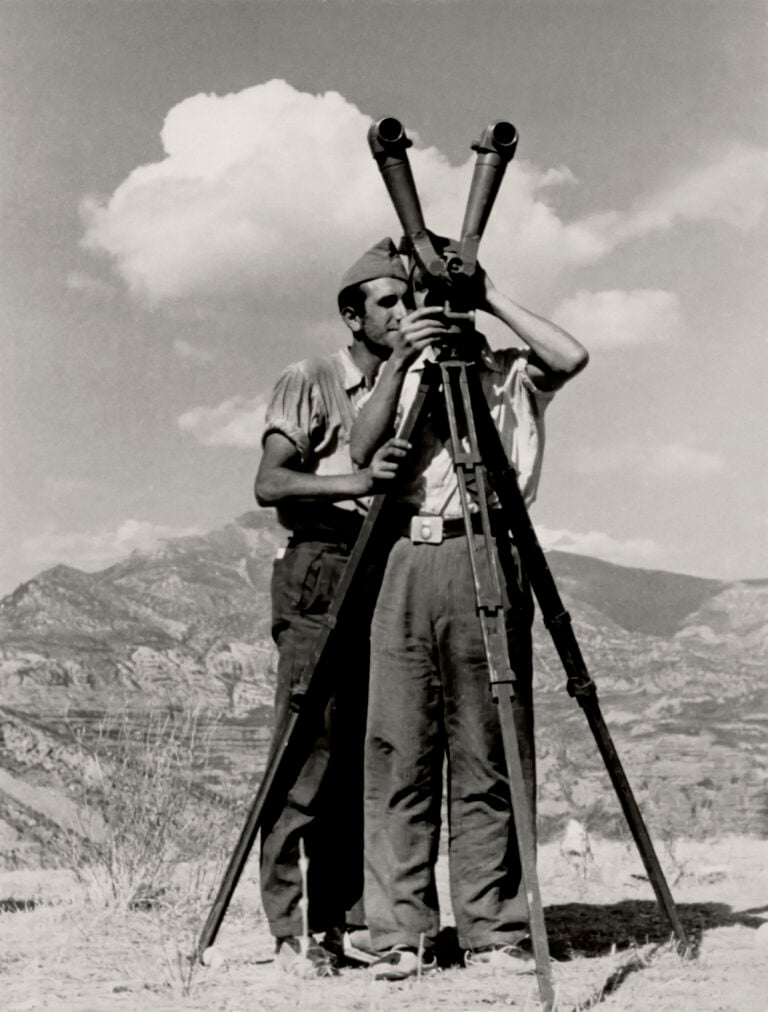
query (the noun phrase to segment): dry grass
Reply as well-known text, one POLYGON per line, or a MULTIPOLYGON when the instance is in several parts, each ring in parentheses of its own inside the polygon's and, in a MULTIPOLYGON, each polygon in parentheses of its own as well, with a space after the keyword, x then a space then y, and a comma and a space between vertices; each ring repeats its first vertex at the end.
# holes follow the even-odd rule
POLYGON ((238 817, 234 807, 210 798, 201 786, 208 768, 213 727, 208 719, 204 732, 197 712, 152 713, 139 725, 125 712, 105 716, 93 737, 78 736, 77 741, 82 757, 83 778, 79 800, 80 821, 59 842, 59 861, 63 867, 74 868, 93 906, 124 909, 140 906, 178 906, 185 903, 184 897, 200 895, 206 888, 211 860, 224 860, 231 838, 232 819, 238 817))
MULTIPOLYGON (((89 746, 83 741, 82 825, 68 837, 66 870, 0 873, 0 974, 4 1008, 12 1012, 40 1009, 101 1010, 105 1009, 180 1010, 383 1012, 481 1012, 492 1007, 531 1012, 539 1008, 535 976, 475 976, 447 960, 440 972, 402 983, 374 982, 365 970, 345 970, 339 978, 312 980, 279 976, 273 962, 273 948, 260 904, 254 859, 246 869, 217 942, 221 965, 205 967, 191 958, 242 817, 199 792, 209 753, 194 716, 160 717, 139 731, 127 719, 113 718, 89 746)), ((763 841, 741 838, 694 840, 676 836, 663 840, 660 857, 674 889, 678 910, 693 943, 694 959, 681 959, 643 873, 641 861, 630 841, 606 840, 592 834, 597 818, 587 827, 589 852, 565 854, 556 841, 540 847, 539 872, 550 938, 558 1012, 580 1012, 596 1008, 610 1012, 767 1012, 768 950, 756 944, 758 927, 768 915, 768 855, 763 841)), ((449 936, 451 924, 446 867, 440 861, 439 882, 449 936)))
MULTIPOLYGON (((182 874, 175 904, 168 901, 146 910, 95 904, 73 874, 65 883, 51 874, 6 873, 0 880, 0 896, 35 905, 0 914, 0 962, 4 1007, 13 1012, 39 1008, 183 1010, 349 1010, 353 1012, 418 1012, 435 1009, 450 1012, 479 1012, 488 1008, 532 1010, 539 1009, 534 978, 494 976, 475 979, 457 965, 401 985, 372 981, 365 970, 347 970, 338 978, 309 981, 278 976, 272 961, 272 945, 261 910, 253 861, 237 892, 217 943, 224 962, 217 968, 206 968, 190 960, 208 908, 207 890, 194 894, 191 874, 182 874)), ((559 1012, 578 1012, 591 1008, 614 1012, 766 1012, 764 981, 768 979, 768 951, 758 948, 756 928, 768 913, 768 871, 763 841, 743 839, 679 843, 687 867, 729 866, 728 877, 715 882, 690 872, 680 882, 675 892, 680 913, 697 947, 694 960, 681 959, 669 939, 669 929, 656 910, 649 885, 638 877, 638 859, 619 842, 592 840, 594 866, 586 881, 578 877, 554 844, 541 848, 540 872, 552 947, 559 1012)), ((441 894, 447 904, 446 872, 441 863, 441 894)), ((199 872, 202 880, 215 878, 211 869, 199 872)))

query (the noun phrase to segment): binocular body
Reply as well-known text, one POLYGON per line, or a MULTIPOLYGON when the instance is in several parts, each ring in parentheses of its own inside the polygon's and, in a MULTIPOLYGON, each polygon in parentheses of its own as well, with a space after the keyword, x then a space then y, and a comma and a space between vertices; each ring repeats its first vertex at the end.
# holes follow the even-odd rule
POLYGON ((458 242, 443 242, 427 230, 407 152, 412 143, 406 134, 402 122, 388 115, 372 123, 368 133, 369 144, 403 229, 407 242, 407 252, 423 274, 423 282, 429 290, 428 303, 445 304, 459 312, 473 309, 472 282, 476 273, 478 248, 507 166, 515 153, 518 137, 515 127, 506 121, 498 121, 489 125, 472 147, 477 153, 467 204, 458 242))

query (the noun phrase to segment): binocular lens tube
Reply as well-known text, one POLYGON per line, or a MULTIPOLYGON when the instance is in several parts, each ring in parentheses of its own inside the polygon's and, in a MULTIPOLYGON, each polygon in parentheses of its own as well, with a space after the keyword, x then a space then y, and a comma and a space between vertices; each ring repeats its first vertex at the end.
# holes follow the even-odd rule
POLYGON ((504 121, 497 121, 486 128, 478 142, 473 145, 473 149, 478 152, 461 233, 462 238, 471 237, 477 240, 482 236, 499 189, 507 165, 514 155, 518 139, 517 131, 511 123, 504 121))
POLYGON ((445 274, 445 268, 442 260, 434 249, 427 233, 426 226, 406 150, 413 144, 406 134, 402 123, 394 117, 386 116, 373 123, 368 132, 369 146, 378 166, 403 229, 418 260, 429 273, 439 276, 445 274))

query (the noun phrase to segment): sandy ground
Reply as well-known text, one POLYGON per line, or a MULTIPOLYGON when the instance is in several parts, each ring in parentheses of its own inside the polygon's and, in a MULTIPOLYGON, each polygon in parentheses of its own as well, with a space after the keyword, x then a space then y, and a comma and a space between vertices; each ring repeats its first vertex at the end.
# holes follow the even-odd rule
MULTIPOLYGON (((189 959, 208 909, 193 895, 189 906, 126 912, 92 902, 69 871, 21 871, 0 873, 0 1007, 11 1012, 39 1009, 76 1010, 226 1010, 232 1012, 323 1010, 480 1012, 490 1008, 538 1010, 535 976, 474 976, 452 961, 457 955, 448 912, 440 972, 401 984, 372 981, 365 969, 348 969, 336 978, 306 981, 281 976, 277 972, 251 869, 240 885, 217 942, 222 965, 205 968, 189 959)), ((768 1012, 768 842, 736 837, 701 843, 678 843, 672 852, 659 853, 694 954, 682 959, 670 942, 670 928, 658 910, 633 845, 591 840, 591 852, 564 856, 556 843, 540 848, 539 873, 550 939, 558 1012, 598 1007, 606 1012, 768 1012)), ((439 868, 444 910, 448 910, 445 867, 439 868)))

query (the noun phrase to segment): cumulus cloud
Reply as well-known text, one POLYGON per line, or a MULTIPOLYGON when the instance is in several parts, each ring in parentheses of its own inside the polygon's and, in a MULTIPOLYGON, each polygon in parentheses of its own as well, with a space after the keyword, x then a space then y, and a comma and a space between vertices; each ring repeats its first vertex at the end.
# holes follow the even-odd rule
POLYGON ((183 339, 176 338, 173 343, 173 349, 176 355, 180 358, 188 361, 202 364, 210 362, 214 360, 215 356, 212 352, 206 349, 200 348, 183 339))
POLYGON ((574 532, 563 529, 555 529, 537 525, 537 531, 542 547, 591 556, 622 565, 648 567, 664 564, 665 552, 659 544, 651 539, 632 539, 621 541, 601 531, 574 532))
POLYGON ((649 470, 654 474, 665 477, 689 478, 706 477, 719 472, 725 467, 725 457, 718 452, 698 449, 690 443, 682 442, 673 442, 662 446, 655 450, 649 464, 649 470))
POLYGON ((316 96, 298 91, 283 81, 275 80, 225 96, 199 94, 183 100, 169 111, 160 136, 166 153, 164 161, 136 168, 105 204, 93 199, 85 203, 86 245, 110 252, 131 289, 152 299, 183 297, 200 293, 217 296, 244 290, 257 296, 289 294, 318 272, 326 277, 348 258, 348 252, 372 241, 392 224, 365 140, 367 118, 335 91, 316 96))
MULTIPOLYGON (((308 301, 332 287, 354 254, 385 234, 398 234, 399 225, 365 140, 371 117, 338 93, 309 94, 276 79, 228 95, 200 94, 188 97, 169 110, 161 130, 164 160, 135 168, 110 196, 86 198, 82 206, 85 247, 108 254, 133 293, 150 301, 247 297, 263 301, 293 298, 299 288, 308 301)), ((595 262, 621 243, 686 222, 717 220, 746 229, 764 212, 768 187, 765 150, 736 146, 625 211, 609 210, 569 222, 562 219, 546 200, 553 188, 578 184, 567 166, 540 168, 520 158, 511 162, 484 240, 483 258, 491 273, 497 263, 516 281, 516 292, 527 299, 549 293, 566 270, 595 262)), ((464 164, 453 167, 437 148, 421 146, 416 132, 408 128, 414 142, 410 158, 428 224, 437 231, 455 235, 461 220, 475 158, 470 152, 464 164)))
POLYGON ((678 182, 646 198, 621 224, 619 230, 623 239, 668 229, 681 222, 708 221, 720 221, 737 228, 748 229, 757 223, 764 214, 768 200, 768 151, 743 145, 736 145, 724 151, 710 163, 689 173, 678 182))
POLYGON ((567 166, 558 166, 560 167, 548 169, 541 178, 538 185, 542 188, 548 186, 556 186, 564 184, 574 184, 578 182, 577 178, 567 166))
POLYGON ((23 540, 21 548, 25 566, 34 573, 57 564, 65 564, 87 571, 97 571, 121 560, 135 550, 149 551, 160 540, 204 533, 201 529, 195 527, 177 528, 166 525, 132 519, 127 519, 115 527, 83 532, 61 530, 56 524, 49 524, 39 533, 23 540))
POLYGON ((553 313, 555 319, 590 348, 610 348, 675 340, 683 334, 684 324, 679 298, 676 294, 665 290, 638 289, 634 290, 612 290, 593 292, 582 290, 560 303, 553 313))
MULTIPOLYGON (((196 94, 169 110, 160 136, 166 153, 163 161, 137 167, 107 199, 89 198, 83 204, 86 246, 109 254, 133 292, 154 301, 199 296, 214 297, 246 292, 257 298, 279 298, 295 293, 297 285, 324 290, 336 281, 354 252, 364 248, 383 234, 399 232, 399 225, 365 141, 371 118, 335 91, 315 96, 297 90, 284 81, 275 80, 224 96, 196 94)), ((536 282, 540 271, 550 278, 568 263, 588 262, 605 252, 606 238, 590 226, 563 223, 540 196, 542 190, 574 181, 567 167, 542 171, 521 160, 510 164, 484 247, 489 265, 500 253, 524 281, 536 282)), ((466 200, 475 155, 454 167, 436 148, 414 145, 409 155, 428 223, 437 231, 456 233, 466 200)))
POLYGON ((607 443, 597 451, 586 448, 577 448, 571 458, 572 466, 581 474, 600 474, 625 471, 629 461, 634 470, 666 479, 692 480, 709 477, 725 468, 726 460, 722 453, 697 448, 692 439, 651 445, 627 441, 607 443))
POLYGON ((77 293, 94 302, 111 300, 116 294, 116 288, 109 282, 83 271, 76 270, 68 273, 65 280, 67 289, 77 293))
POLYGON ((177 421, 180 429, 194 438, 203 446, 225 446, 246 449, 259 448, 263 430, 266 405, 264 398, 249 398, 237 396, 212 407, 200 406, 191 409, 181 415, 177 421))

